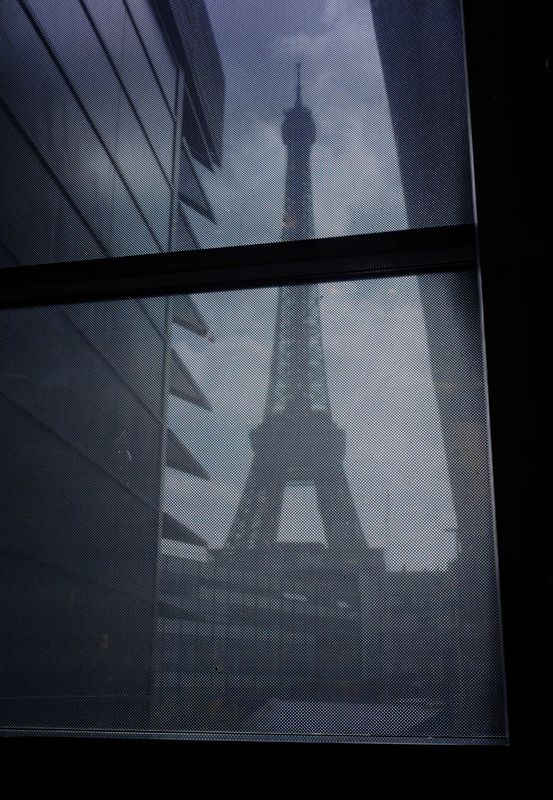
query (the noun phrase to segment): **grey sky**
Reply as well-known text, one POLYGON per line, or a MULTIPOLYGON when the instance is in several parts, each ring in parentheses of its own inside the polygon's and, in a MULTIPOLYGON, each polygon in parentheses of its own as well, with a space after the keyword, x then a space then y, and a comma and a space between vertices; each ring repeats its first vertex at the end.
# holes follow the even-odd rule
POLYGON ((199 167, 220 223, 215 229, 192 212, 192 220, 204 245, 244 244, 279 240, 285 175, 285 152, 280 133, 284 110, 293 103, 296 61, 303 62, 305 102, 312 107, 319 134, 312 155, 313 186, 316 231, 320 237, 401 229, 407 226, 392 129, 368 1, 360 0, 284 0, 276 4, 261 0, 206 0, 224 66, 227 84, 224 165, 215 175, 199 167))
MULTIPOLYGON (((295 61, 303 62, 305 102, 311 106, 319 131, 312 159, 316 231, 321 236, 396 230, 407 226, 391 125, 368 3, 361 0, 281 0, 207 0, 227 79, 224 167, 214 174, 200 170, 220 224, 214 229, 190 213, 204 245, 244 244, 279 240, 282 215, 286 156, 279 132, 284 110, 293 102, 295 61)), ((444 567, 454 552, 453 534, 446 531, 455 521, 417 283, 413 277, 330 284, 322 287, 321 313, 333 415, 347 435, 346 470, 368 542, 386 547, 387 562, 394 568, 444 567)), ((175 345, 215 407, 211 414, 174 398, 171 407, 171 424, 212 475, 209 483, 169 470, 167 482, 167 509, 206 538, 211 545, 222 544, 228 532, 252 456, 248 433, 261 417, 267 384, 275 311, 276 289, 262 289, 195 296, 216 338, 211 344, 175 327, 175 345)), ((322 538, 312 493, 296 490, 287 494, 281 527, 283 539, 298 537, 297 518, 309 508, 311 518, 301 535, 322 538)))

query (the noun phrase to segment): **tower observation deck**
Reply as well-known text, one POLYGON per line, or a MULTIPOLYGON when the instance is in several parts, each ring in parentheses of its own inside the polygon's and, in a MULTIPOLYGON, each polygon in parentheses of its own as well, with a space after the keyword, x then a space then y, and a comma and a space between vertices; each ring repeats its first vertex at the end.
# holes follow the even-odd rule
MULTIPOLYGON (((285 488, 290 484, 314 485, 329 554, 338 563, 355 565, 365 563, 370 553, 355 507, 344 469, 345 435, 332 418, 328 391, 319 306, 320 288, 314 284, 279 287, 274 340, 268 391, 263 420, 250 434, 254 456, 243 493, 224 548, 236 552, 253 551, 270 553, 278 537, 285 488)), ((295 103, 285 114, 281 135, 287 150, 287 165, 282 236, 284 240, 306 239, 314 237, 314 224, 310 156, 316 137, 316 127, 311 110, 303 104, 300 65, 298 71, 295 103)))

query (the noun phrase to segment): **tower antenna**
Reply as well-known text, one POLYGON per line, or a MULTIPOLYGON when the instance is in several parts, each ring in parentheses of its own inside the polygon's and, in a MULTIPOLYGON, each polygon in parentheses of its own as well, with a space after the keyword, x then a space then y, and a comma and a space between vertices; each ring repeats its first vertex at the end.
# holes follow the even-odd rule
POLYGON ((296 64, 297 74, 296 100, 296 105, 299 106, 302 104, 302 100, 301 93, 302 89, 301 80, 301 63, 299 62, 296 64))

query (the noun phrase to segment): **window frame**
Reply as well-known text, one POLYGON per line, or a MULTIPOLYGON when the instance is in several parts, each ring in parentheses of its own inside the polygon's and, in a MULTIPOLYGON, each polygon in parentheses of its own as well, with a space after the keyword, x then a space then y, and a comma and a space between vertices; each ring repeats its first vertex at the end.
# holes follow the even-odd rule
MULTIPOLYGON (((525 237, 517 226, 517 205, 528 199, 517 196, 508 164, 525 156, 513 143, 513 124, 501 103, 514 97, 514 90, 505 85, 504 64, 514 64, 513 41, 516 26, 506 14, 503 0, 483 4, 477 0, 464 0, 463 7, 469 102, 477 265, 484 333, 495 504, 510 735, 509 746, 426 747, 422 745, 370 744, 371 754, 391 759, 408 754, 462 764, 479 750, 488 753, 488 763, 505 765, 513 754, 520 755, 545 738, 550 698, 544 698, 540 724, 531 728, 526 692, 536 678, 527 649, 531 643, 527 622, 533 618, 532 630, 546 631, 550 554, 550 540, 532 565, 532 574, 521 575, 521 548, 528 547, 519 532, 526 528, 536 532, 544 527, 541 518, 538 526, 533 465, 537 449, 530 425, 533 386, 527 393, 513 390, 512 369, 524 362, 537 341, 528 299, 520 298, 520 280, 523 266, 540 267, 545 253, 545 240, 525 237), (527 315, 528 327, 510 325, 511 315, 504 310, 516 307, 527 315)), ((364 236, 187 252, 184 268, 182 252, 58 265, 7 268, 0 272, 0 307, 12 307, 193 291, 202 291, 359 276, 404 274, 469 268, 475 254, 472 225, 364 236), (387 269, 386 262, 402 253, 405 260, 401 268, 387 269)), ((365 751, 340 749, 340 761, 361 768, 365 751)), ((522 50, 530 53, 538 34, 528 21, 522 31, 522 50)), ((318 749, 302 749, 297 763, 316 766, 318 749)), ((165 742, 161 755, 182 754, 182 742, 165 742)), ((187 741, 186 745, 205 755, 212 743, 187 741)), ((520 84, 535 77, 533 65, 521 70, 520 84)), ((64 748, 73 743, 75 753, 81 741, 64 739, 64 748)), ((538 677, 544 684, 544 664, 538 665, 538 677)), ((27 734, 11 740, 29 744, 27 734)), ((137 749, 128 741, 127 752, 134 756, 137 749)), ((530 563, 526 554, 522 562, 525 568, 530 563)), ((122 753, 120 747, 113 752, 117 759, 122 753)), ((49 746, 57 747, 54 737, 49 746)))
POLYGON ((0 308, 199 292, 363 277, 414 274, 470 268, 474 264, 475 252, 474 230, 472 224, 434 228, 414 229, 385 233, 177 252, 11 268, 0 270, 0 308))
POLYGON ((543 340, 537 328, 539 302, 535 302, 526 289, 540 279, 550 244, 546 243, 545 220, 539 188, 549 162, 545 147, 546 116, 551 79, 545 32, 548 28, 543 7, 533 9, 531 14, 519 14, 504 0, 481 3, 476 0, 462 0, 473 198, 486 380, 494 509, 496 523, 506 688, 509 725, 509 746, 501 764, 522 765, 522 758, 539 758, 548 742, 551 697, 540 696, 539 707, 528 687, 548 685, 547 664, 533 662, 532 649, 550 624, 551 540, 540 541, 540 564, 532 554, 532 544, 525 536, 526 531, 538 531, 544 526, 536 491, 539 485, 537 435, 546 421, 538 415, 534 365, 544 360, 538 348, 543 340), (528 269, 533 279, 523 280, 528 269))

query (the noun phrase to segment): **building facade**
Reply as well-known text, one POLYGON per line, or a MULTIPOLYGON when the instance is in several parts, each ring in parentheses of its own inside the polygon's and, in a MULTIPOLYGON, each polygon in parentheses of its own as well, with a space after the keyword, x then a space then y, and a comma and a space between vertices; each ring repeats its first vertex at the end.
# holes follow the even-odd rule
POLYGON ((270 699, 346 700, 378 696, 380 689, 381 652, 380 645, 384 569, 378 563, 373 571, 360 577, 359 570, 348 570, 330 560, 323 544, 285 543, 275 546, 270 559, 255 563, 254 556, 246 557, 242 564, 224 559, 218 551, 206 563, 164 554, 161 565, 162 614, 158 622, 156 690, 157 724, 163 727, 241 729, 251 714, 270 699), (371 587, 370 598, 362 577, 371 587))
MULTIPOLYGON (((184 296, 5 311, 0 313, 0 416, 3 431, 0 461, 1 511, 1 633, 0 690, 3 725, 147 726, 149 719, 158 548, 161 535, 192 542, 194 533, 163 512, 162 495, 165 464, 207 479, 204 468, 165 423, 168 392, 206 408, 210 405, 170 343, 171 323, 183 325, 198 335, 207 335, 207 328, 190 298, 184 296)), ((221 161, 225 79, 204 2, 137 0, 6 0, 0 11, 0 150, 4 166, 0 178, 0 263, 3 267, 126 255, 194 248, 198 243, 186 216, 187 206, 214 219, 193 163, 215 168, 221 161)))
POLYGON ((456 700, 459 658, 456 584, 452 568, 445 571, 389 571, 376 564, 374 570, 346 570, 330 563, 323 544, 285 543, 275 549, 270 562, 262 562, 254 569, 251 557, 241 565, 222 561, 216 552, 205 562, 163 554, 161 562, 161 612, 158 622, 154 723, 162 728, 218 730, 244 729, 257 710, 275 701, 361 704, 365 706, 428 707, 439 713, 439 724, 452 725, 451 709, 456 700))
MULTIPOLYGON (((502 680, 500 616, 489 460, 489 441, 478 280, 475 272, 447 272, 419 277, 419 287, 428 338, 429 353, 441 421, 458 528, 459 551, 455 572, 459 586, 461 667, 459 673, 459 696, 471 699, 462 712, 469 730, 480 729, 501 735, 505 732, 504 689, 502 680)), ((371 0, 372 14, 394 131, 409 227, 416 228, 469 224, 473 221, 471 165, 464 62, 462 10, 459 0, 412 0, 399 4, 389 0, 371 0)))

